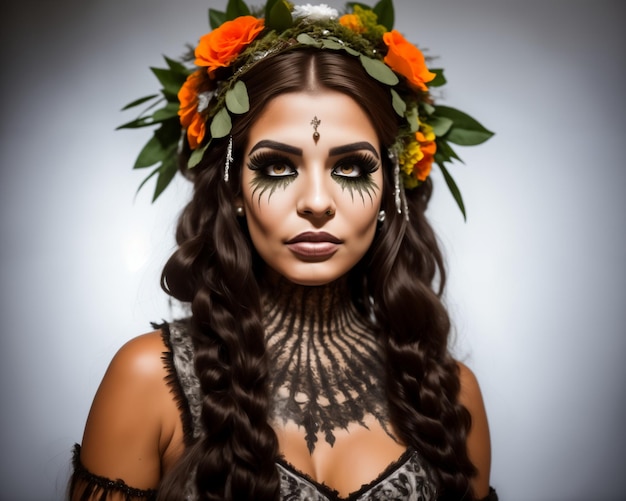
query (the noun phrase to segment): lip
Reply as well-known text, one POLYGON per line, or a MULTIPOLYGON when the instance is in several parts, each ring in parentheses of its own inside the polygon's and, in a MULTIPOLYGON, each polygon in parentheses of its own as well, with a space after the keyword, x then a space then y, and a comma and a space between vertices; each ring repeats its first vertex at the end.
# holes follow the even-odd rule
POLYGON ((308 231, 299 234, 285 243, 291 252, 304 259, 324 259, 334 255, 343 241, 328 232, 308 231))

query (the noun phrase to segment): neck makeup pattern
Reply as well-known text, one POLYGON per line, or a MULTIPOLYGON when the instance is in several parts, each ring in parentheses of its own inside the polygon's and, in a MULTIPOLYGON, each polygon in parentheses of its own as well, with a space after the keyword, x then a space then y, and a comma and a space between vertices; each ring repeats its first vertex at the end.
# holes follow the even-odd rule
POLYGON ((349 424, 356 423, 365 427, 364 418, 369 415, 374 416, 388 433, 387 405, 384 390, 384 369, 382 353, 372 327, 358 312, 351 301, 347 285, 344 281, 318 287, 304 287, 282 281, 267 290, 263 297, 264 319, 270 368, 270 389, 273 400, 272 419, 285 424, 290 421, 303 428, 308 449, 312 453, 320 435, 332 446, 335 441, 334 430, 347 428, 349 424))

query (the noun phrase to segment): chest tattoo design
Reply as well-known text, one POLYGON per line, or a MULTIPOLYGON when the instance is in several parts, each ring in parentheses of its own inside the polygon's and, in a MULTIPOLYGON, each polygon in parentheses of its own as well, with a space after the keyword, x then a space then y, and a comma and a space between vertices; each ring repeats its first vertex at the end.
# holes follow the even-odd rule
POLYGON ((303 428, 308 449, 312 452, 320 435, 332 446, 335 441, 335 430, 347 428, 349 424, 355 423, 365 426, 364 418, 369 415, 374 416, 388 433, 384 379, 383 356, 372 325, 354 308, 346 285, 337 283, 318 287, 305 287, 281 283, 268 294, 264 295, 264 319, 270 368, 270 387, 272 398, 272 419, 284 424, 290 421, 303 428))

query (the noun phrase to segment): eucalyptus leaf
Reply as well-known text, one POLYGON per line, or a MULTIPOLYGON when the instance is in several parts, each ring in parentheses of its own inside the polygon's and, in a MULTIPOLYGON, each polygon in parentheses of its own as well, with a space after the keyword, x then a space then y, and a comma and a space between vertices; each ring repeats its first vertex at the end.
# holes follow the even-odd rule
POLYGON ((322 47, 327 49, 334 50, 340 50, 344 48, 344 45, 340 44, 340 43, 333 40, 326 39, 322 39, 322 47))
POLYGON ((133 101, 124 106, 120 111, 124 111, 142 104, 159 96, 158 94, 151 94, 153 95, 146 96, 133 101))
POLYGON ((361 55, 359 52, 347 46, 343 46, 344 51, 353 56, 357 57, 361 55))
POLYGON ((421 103, 420 104, 421 108, 424 112, 424 113, 428 115, 432 115, 435 111, 436 109, 432 104, 424 102, 423 102, 421 103))
POLYGON ((227 20, 225 12, 220 11, 210 8, 209 9, 209 24, 212 30, 214 30, 223 24, 227 20))
POLYGON ((406 110, 407 106, 405 102, 394 89, 390 89, 392 98, 392 105, 395 111, 400 117, 404 117, 406 110))
POLYGON ((460 191, 457 186, 454 180, 448 171, 442 163, 438 164, 442 172, 447 185, 461 212, 465 221, 467 220, 466 216, 466 212, 462 197, 460 191))
POLYGON ((450 129, 453 125, 453 121, 451 119, 443 117, 434 116, 429 119, 428 123, 433 127, 433 131, 435 134, 435 136, 440 137, 445 135, 450 129))
POLYGON ((373 7, 373 11, 377 16, 377 22, 385 27, 388 31, 392 31, 395 20, 395 16, 393 4, 392 0, 381 0, 373 7))
POLYGON ((361 54, 359 58, 363 67, 369 75, 380 82, 391 86, 395 85, 400 81, 392 70, 380 60, 370 58, 361 54))
POLYGON ((214 138, 219 138, 227 136, 230 132, 232 128, 232 122, 229 114, 226 108, 221 108, 212 119, 210 127, 211 137, 214 138))
POLYGON ((412 107, 407 109, 406 114, 406 119, 409 124, 410 128, 410 132, 414 133, 419 130, 419 125, 418 112, 417 107, 412 107))
POLYGON ((225 98, 226 106, 231 113, 238 114, 242 114, 249 111, 249 99, 246 86, 243 81, 237 81, 233 88, 227 91, 225 98))
POLYGON ((205 152, 211 143, 210 139, 204 146, 193 151, 189 158, 187 165, 189 169, 193 168, 199 164, 203 157, 205 152))
POLYGON ((447 140, 453 143, 466 146, 471 146, 480 144, 484 142, 495 134, 488 130, 472 117, 456 109, 443 106, 436 106, 436 116, 451 119, 454 123, 446 137, 447 140))
POLYGON ((301 44, 310 46, 321 47, 322 43, 309 35, 304 33, 300 33, 296 38, 297 42, 301 44))

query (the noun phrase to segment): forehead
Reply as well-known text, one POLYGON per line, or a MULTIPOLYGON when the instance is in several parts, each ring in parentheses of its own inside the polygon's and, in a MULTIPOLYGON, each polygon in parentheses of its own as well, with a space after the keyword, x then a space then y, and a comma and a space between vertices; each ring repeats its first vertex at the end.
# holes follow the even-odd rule
POLYGON ((318 145, 322 148, 355 141, 368 141, 378 148, 379 142, 377 134, 367 114, 355 100, 345 94, 330 90, 289 93, 279 95, 268 102, 256 120, 252 124, 249 131, 248 150, 261 139, 280 139, 281 141, 299 145, 313 143, 313 134, 316 128, 320 136, 318 145))

